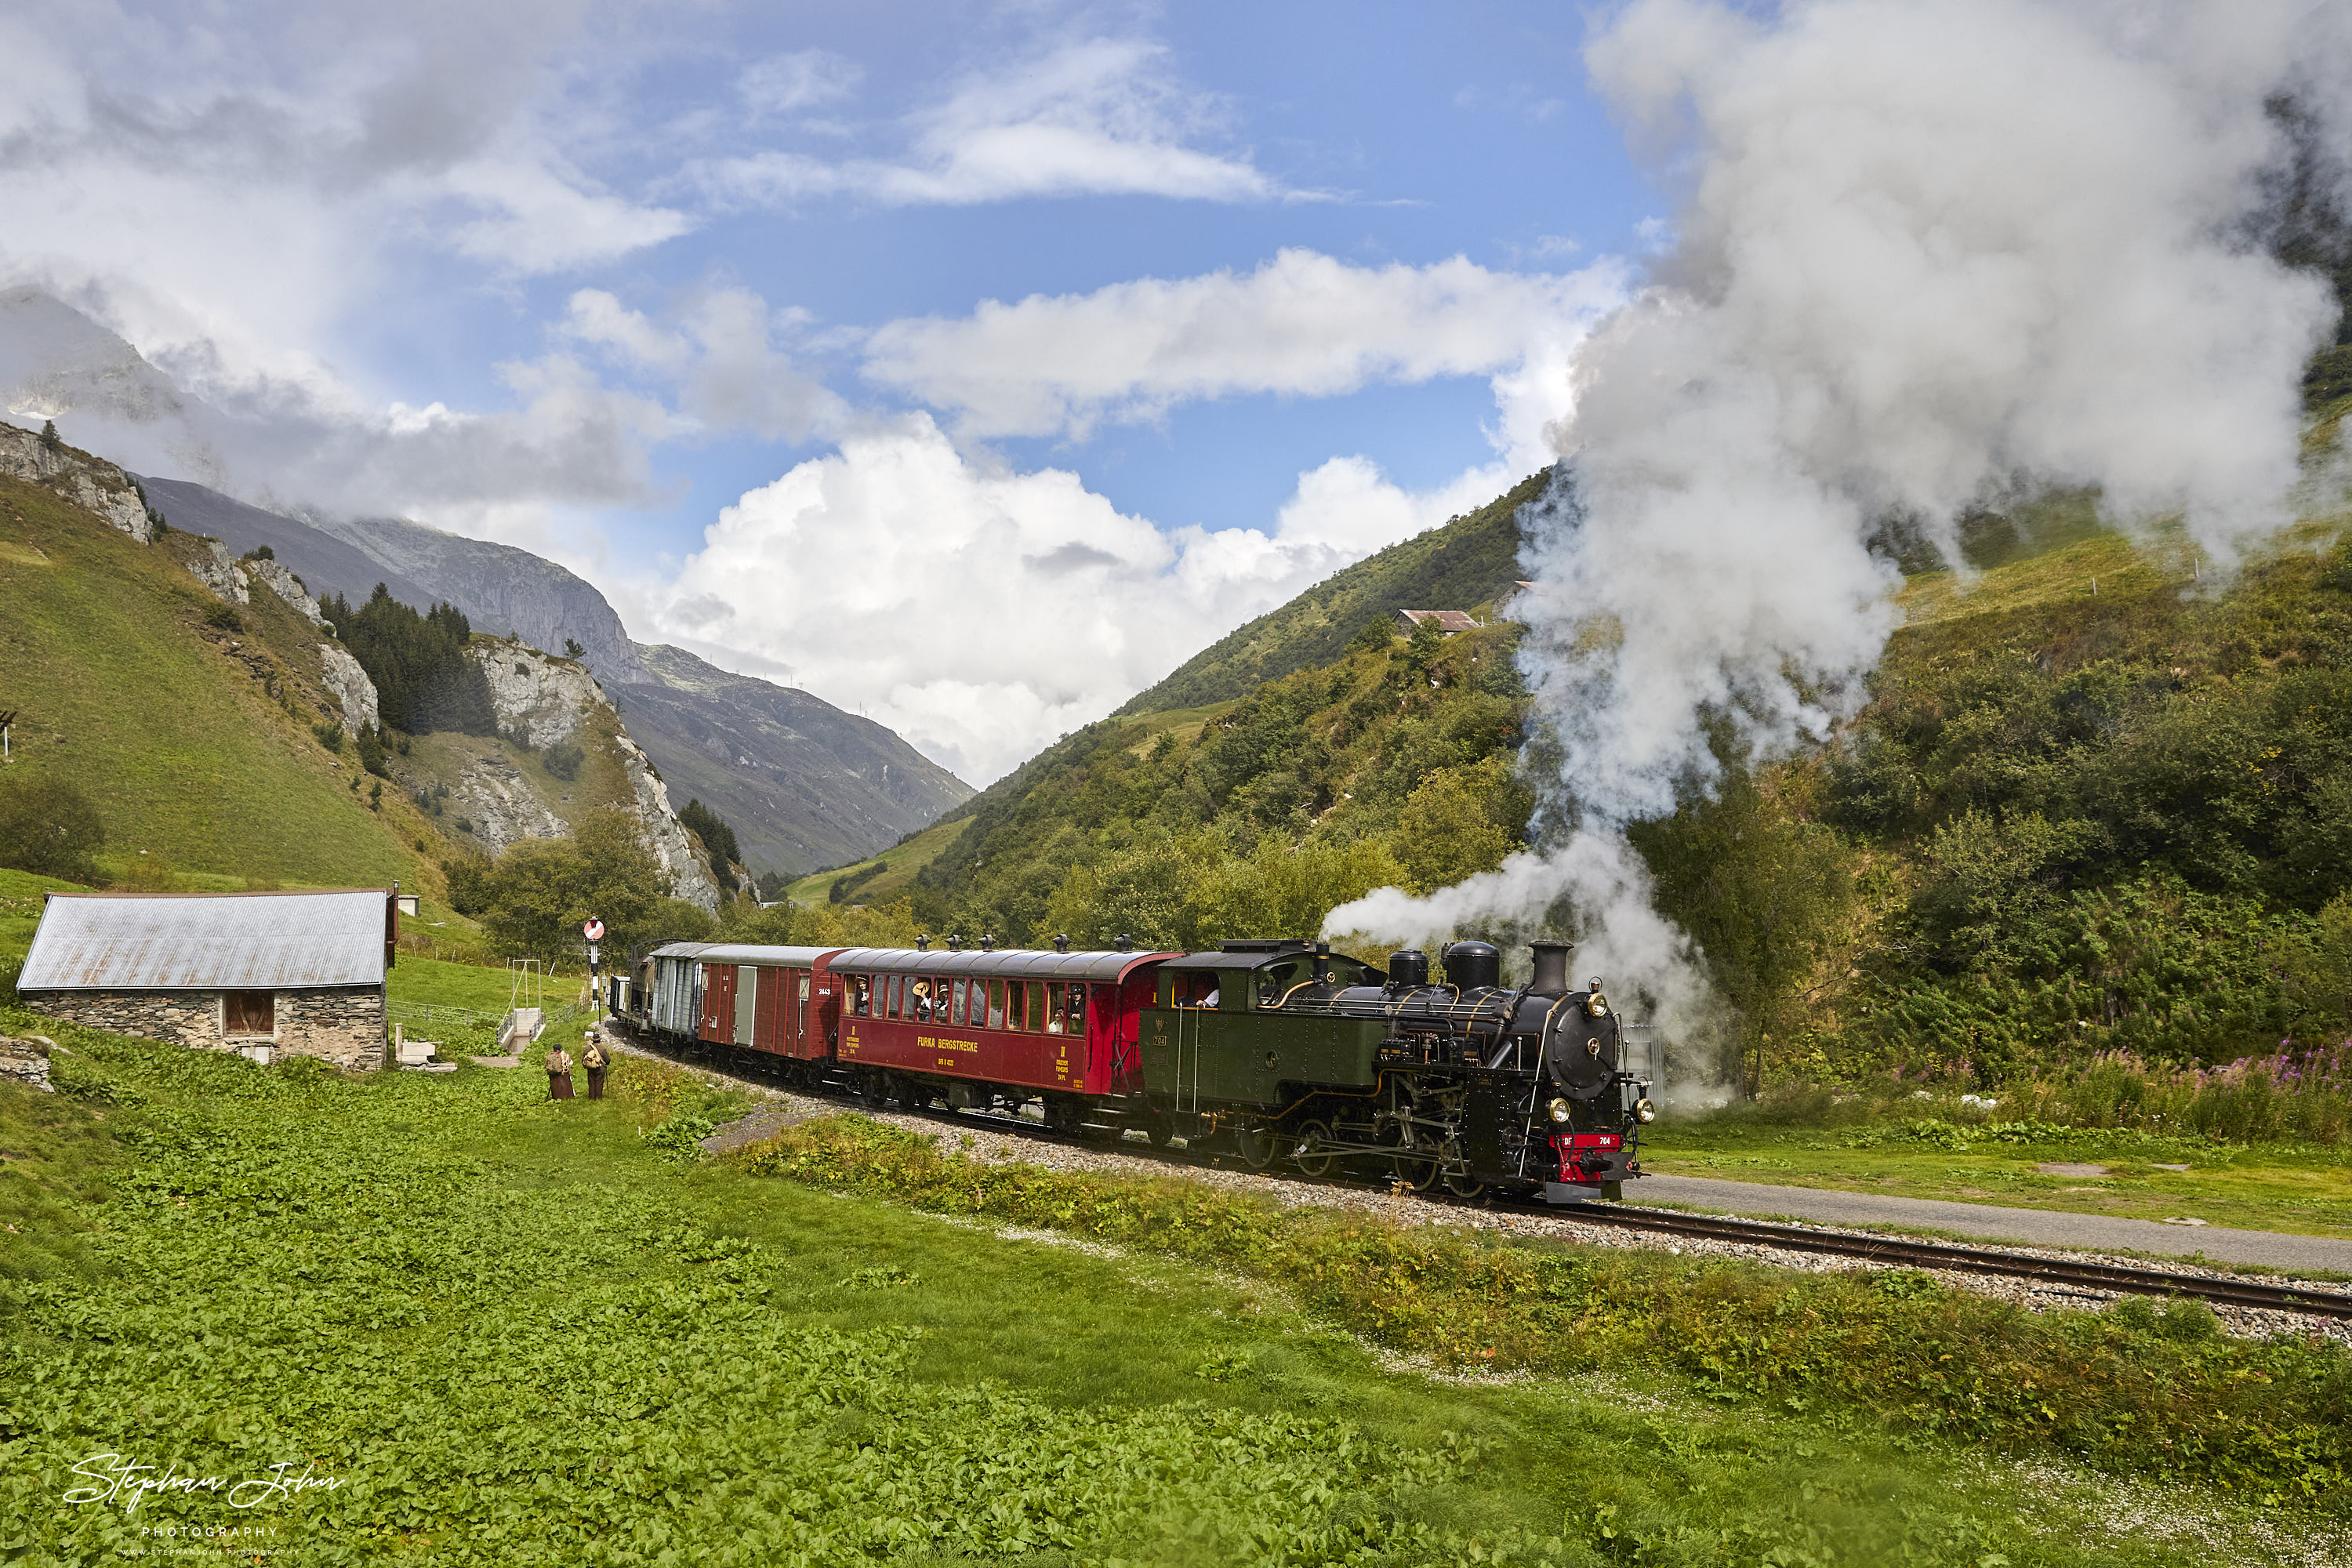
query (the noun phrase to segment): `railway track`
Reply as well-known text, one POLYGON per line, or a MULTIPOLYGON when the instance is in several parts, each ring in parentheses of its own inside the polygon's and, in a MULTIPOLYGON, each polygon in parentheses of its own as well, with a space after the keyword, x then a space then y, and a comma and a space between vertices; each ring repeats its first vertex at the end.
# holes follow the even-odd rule
POLYGON ((1825 1232, 1798 1226, 1617 1204, 1591 1203, 1570 1211, 1579 1221, 1715 1240, 1728 1240, 1802 1252, 1853 1258, 1890 1266, 1997 1275, 2117 1293, 2189 1296, 2230 1305, 2352 1321, 2352 1296, 2277 1285, 2248 1279, 2225 1278, 2084 1259, 2055 1258, 2006 1250, 1857 1233, 1825 1232))
MULTIPOLYGON (((2045 1257, 1992 1247, 1975 1247, 1597 1201, 1563 1208, 1531 1200, 1463 1200, 1432 1193, 1425 1201, 1466 1206, 1476 1201, 1601 1226, 1853 1258, 1885 1266, 1995 1275, 2108 1293, 2187 1296, 2220 1304, 2352 1321, 2352 1296, 2236 1277, 2221 1277, 2086 1259, 2045 1257)), ((914 1113, 931 1121, 1017 1133, 1042 1142, 1085 1147, 1089 1140, 1011 1117, 983 1112, 937 1110, 914 1113)), ((1208 1154, 1122 1141, 1118 1152, 1201 1168, 1222 1162, 1208 1154)), ((630 1033, 623 1042, 642 1052, 753 1085, 763 1081, 729 1067, 687 1062, 682 1055, 649 1045, 630 1033)), ((789 1091, 809 1098, 835 1100, 852 1109, 871 1109, 854 1092, 830 1086, 795 1085, 789 1091)), ((1255 1173, 1277 1181, 1335 1181, 1280 1172, 1255 1173)))

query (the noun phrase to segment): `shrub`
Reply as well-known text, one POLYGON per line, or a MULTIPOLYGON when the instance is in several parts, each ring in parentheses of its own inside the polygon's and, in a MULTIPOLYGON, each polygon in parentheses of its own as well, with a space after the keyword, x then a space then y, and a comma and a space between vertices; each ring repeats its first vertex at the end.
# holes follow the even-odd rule
POLYGON ((575 780, 584 761, 584 752, 577 743, 564 742, 550 748, 541 759, 547 771, 552 776, 566 783, 575 780))
POLYGON ((314 721, 310 727, 314 735, 321 745, 332 752, 340 753, 343 748, 345 734, 341 725, 338 721, 314 721))
POLYGON ((105 837, 102 820, 87 796, 71 784, 17 769, 0 778, 0 866, 86 884, 98 879, 92 855, 103 846, 105 837))
POLYGON ((381 778, 389 778, 384 741, 379 726, 362 726, 356 732, 354 738, 358 759, 365 771, 381 778))
POLYGON ((204 624, 215 629, 233 634, 242 633, 244 629, 243 621, 233 605, 222 601, 208 607, 202 617, 204 624))

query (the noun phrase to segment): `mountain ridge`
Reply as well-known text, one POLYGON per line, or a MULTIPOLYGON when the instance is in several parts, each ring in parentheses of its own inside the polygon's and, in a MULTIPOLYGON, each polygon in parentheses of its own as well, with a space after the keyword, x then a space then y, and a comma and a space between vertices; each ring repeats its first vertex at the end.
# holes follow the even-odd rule
POLYGON ((700 800, 733 826, 747 863, 755 870, 793 876, 875 852, 927 826, 970 797, 971 788, 879 722, 844 711, 811 693, 719 669, 682 648, 635 643, 602 592, 567 569, 518 547, 451 534, 401 520, 306 521, 251 505, 193 481, 140 477, 149 498, 174 527, 217 537, 240 554, 266 545, 317 595, 338 593, 357 604, 382 582, 393 596, 421 611, 446 599, 480 629, 555 653, 577 640, 583 662, 630 720, 631 731, 679 796, 700 800))

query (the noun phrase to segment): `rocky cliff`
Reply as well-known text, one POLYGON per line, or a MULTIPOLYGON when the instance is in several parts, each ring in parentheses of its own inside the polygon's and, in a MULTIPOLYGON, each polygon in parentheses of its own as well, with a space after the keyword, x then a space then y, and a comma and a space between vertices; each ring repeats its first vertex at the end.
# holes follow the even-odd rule
MULTIPOLYGON (((707 858, 678 820, 663 779, 628 731, 599 683, 579 661, 550 656, 516 640, 478 637, 470 651, 488 679, 499 724, 509 746, 530 754, 577 746, 583 755, 576 764, 579 787, 557 804, 614 805, 636 816, 647 847, 670 881, 672 895, 715 913, 720 892, 707 858)), ((533 787, 524 767, 484 751, 450 787, 450 798, 467 809, 485 847, 495 851, 525 838, 561 837, 570 827, 533 787)))
POLYGON ((155 532, 145 497, 137 481, 116 466, 60 442, 51 447, 36 432, 0 423, 0 472, 45 488, 99 516, 110 526, 143 543, 152 542, 155 532))

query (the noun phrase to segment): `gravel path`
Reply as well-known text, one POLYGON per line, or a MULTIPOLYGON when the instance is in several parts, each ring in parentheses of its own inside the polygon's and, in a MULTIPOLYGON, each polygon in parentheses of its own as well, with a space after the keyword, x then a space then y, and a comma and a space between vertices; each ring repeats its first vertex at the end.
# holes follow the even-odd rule
MULTIPOLYGON (((854 1109, 876 1121, 939 1137, 947 1150, 961 1149, 977 1160, 1103 1175, 1177 1177, 1223 1189, 1255 1194, 1286 1206, 1330 1208, 1369 1214, 1399 1224, 1435 1225, 1584 1244, 1666 1252, 1676 1256, 1738 1258, 1811 1273, 1889 1267, 1858 1258, 1820 1256, 1758 1244, 1662 1235, 1575 1220, 1570 1211, 1486 1206, 1419 1197, 1407 1192, 1253 1173, 1236 1167, 1154 1156, 1139 1141, 1119 1146, 1074 1142, 1035 1132, 1009 1131, 978 1117, 941 1111, 925 1115, 871 1110, 782 1089, 756 1079, 688 1064, 618 1038, 608 1029, 606 1039, 626 1053, 657 1060, 758 1096, 764 1102, 750 1114, 718 1130, 702 1146, 715 1154, 739 1149, 803 1121, 854 1109)), ((2007 1276, 1927 1270, 1941 1282, 2036 1310, 2096 1308, 2117 1294, 2007 1276)), ((2243 1336, 2323 1335, 2352 1346, 2352 1323, 2214 1303, 2215 1313, 2231 1331, 2243 1336)), ((2026 1257, 2077 1258, 2101 1256, 2071 1247, 2020 1246, 2003 1248, 2026 1257)), ((2178 1262, 2168 1265, 2179 1272, 2229 1279, 2228 1270, 2178 1262)), ((1826 1235, 1868 1235, 1824 1223, 1803 1226, 1826 1235)), ((2117 1256, 2107 1260, 2145 1266, 2144 1260, 2117 1256)), ((1769 1193, 1811 1193, 1812 1189, 1759 1189, 1769 1193)), ((1765 1213, 1790 1214, 1793 1209, 1765 1205, 1765 1213)), ((2314 1283, 2313 1289, 2335 1292, 2340 1286, 2314 1283)))
POLYGON ((2352 1240, 2224 1227, 2174 1226, 2151 1220, 1696 1177, 1656 1175, 1636 1184, 1639 1201, 1849 1225, 1885 1224, 1945 1231, 1992 1241, 2078 1248, 2121 1249, 2179 1258, 2254 1265, 2288 1270, 2308 1268, 2352 1273, 2352 1240))

